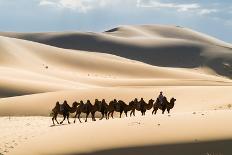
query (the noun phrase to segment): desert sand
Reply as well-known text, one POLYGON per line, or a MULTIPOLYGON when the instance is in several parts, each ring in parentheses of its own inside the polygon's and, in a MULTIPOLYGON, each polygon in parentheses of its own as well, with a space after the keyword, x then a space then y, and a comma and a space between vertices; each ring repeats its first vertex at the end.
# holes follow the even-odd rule
POLYGON ((86 32, 64 32, 26 33, 0 32, 0 129, 0 154, 133 154, 231 154, 232 134, 231 116, 232 96, 232 45, 201 33, 185 28, 177 26, 151 25, 142 25, 138 26, 122 26, 100 33, 86 32), (75 101, 86 100, 104 99, 108 102, 114 98, 123 100, 127 103, 135 98, 143 98, 147 101, 152 98, 155 100, 161 90, 168 98, 175 97, 177 101, 170 114, 165 113, 163 116, 159 110, 157 115, 151 115, 151 110, 146 112, 146 116, 141 116, 141 112, 136 112, 136 116, 111 119, 93 122, 90 120, 86 123, 68 124, 53 126, 49 115, 56 102, 67 100, 70 105, 75 101))

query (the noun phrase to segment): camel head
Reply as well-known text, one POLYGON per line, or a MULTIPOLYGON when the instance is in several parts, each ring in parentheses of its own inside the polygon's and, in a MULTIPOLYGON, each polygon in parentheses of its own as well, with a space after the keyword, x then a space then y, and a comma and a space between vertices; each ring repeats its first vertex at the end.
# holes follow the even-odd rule
POLYGON ((66 99, 63 104, 65 104, 66 106, 67 102, 66 99))
POLYGON ((81 104, 79 102, 78 104, 75 100, 75 102, 73 102, 72 107, 76 107, 81 104))
POLYGON ((99 100, 97 99, 95 99, 95 104, 99 102, 99 100))
POLYGON ((90 100, 87 100, 87 104, 91 104, 90 100))
POLYGON ((84 103, 81 99, 79 106, 83 106, 84 104, 84 103))
POLYGON ((153 98, 152 100, 151 98, 148 103, 148 104, 152 103, 153 105, 154 101, 153 98))
POLYGON ((134 102, 138 102, 138 99, 136 98, 135 97, 134 102))
POLYGON ((101 103, 102 102, 104 105, 106 103, 105 99, 102 99, 101 103))
POLYGON ((140 101, 142 103, 144 103, 145 102, 143 98, 141 98, 140 101))
POLYGON ((170 103, 173 103, 174 104, 176 100, 175 98, 171 98, 170 103))

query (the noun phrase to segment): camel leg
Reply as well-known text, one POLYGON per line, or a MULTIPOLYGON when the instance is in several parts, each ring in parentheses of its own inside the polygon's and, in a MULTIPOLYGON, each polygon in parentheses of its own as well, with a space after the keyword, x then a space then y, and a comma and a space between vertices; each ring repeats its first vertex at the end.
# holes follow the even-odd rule
POLYGON ((87 113, 86 116, 85 122, 87 122, 87 120, 89 113, 87 113))
POLYGON ((130 118, 132 116, 133 110, 130 112, 130 118))
POLYGON ((57 123, 58 124, 60 123, 58 122, 57 119, 58 114, 55 115, 55 119, 57 123))
POLYGON ((152 115, 153 115, 155 111, 153 108, 152 115))
POLYGON ((167 109, 168 113, 170 113, 170 109, 167 109))
POLYGON ((113 115, 114 111, 111 112, 111 116, 113 119, 113 115))
POLYGON ((94 112, 90 114, 92 115, 92 121, 96 121, 95 116, 95 112, 94 112))
POLYGON ((120 119, 121 117, 123 111, 121 111, 120 114, 120 119))
POLYGON ((104 112, 101 112, 102 115, 100 119, 98 120, 102 120, 104 117, 104 112))
POLYGON ((164 114, 165 110, 164 108, 162 111, 162 114, 164 114))
MULTIPOLYGON (((55 120, 57 115, 54 113, 52 119, 53 125, 55 125, 54 120, 54 118, 55 120)), ((59 124, 59 123, 58 122, 58 124, 59 124)))
POLYGON ((55 125, 54 120, 54 115, 52 118, 53 125, 55 125))
POLYGON ((76 113, 74 117, 74 124, 76 122, 76 118, 78 113, 76 111, 76 113))
POLYGON ((68 124, 70 124, 69 117, 69 112, 67 115, 68 124))
POLYGON ((110 112, 108 112, 107 116, 109 120, 109 118, 110 112))
POLYGON ((133 110, 133 116, 135 116, 135 110, 133 110))
POLYGON ((82 123, 80 119, 80 117, 81 113, 78 114, 78 118, 80 122, 81 123, 82 123))
POLYGON ((128 111, 124 112, 127 118, 127 112, 128 111))
POLYGON ((62 124, 66 118, 66 116, 67 115, 63 114, 63 120, 59 123, 62 124))
POLYGON ((106 117, 106 121, 108 119, 107 116, 107 112, 105 112, 104 115, 106 117))

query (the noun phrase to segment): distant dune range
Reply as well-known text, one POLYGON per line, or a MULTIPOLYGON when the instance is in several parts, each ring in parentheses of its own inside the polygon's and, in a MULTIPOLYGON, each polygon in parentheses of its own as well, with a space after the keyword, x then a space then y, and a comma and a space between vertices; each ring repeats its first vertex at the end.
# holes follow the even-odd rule
POLYGON ((232 78, 232 45, 198 32, 183 27, 177 26, 153 25, 141 25, 139 26, 121 26, 101 33, 85 32, 57 32, 35 33, 24 33, 2 32, 0 35, 33 41, 66 49, 73 49, 86 51, 107 53, 117 55, 129 59, 136 60, 156 66, 186 68, 207 68, 220 75, 232 78))

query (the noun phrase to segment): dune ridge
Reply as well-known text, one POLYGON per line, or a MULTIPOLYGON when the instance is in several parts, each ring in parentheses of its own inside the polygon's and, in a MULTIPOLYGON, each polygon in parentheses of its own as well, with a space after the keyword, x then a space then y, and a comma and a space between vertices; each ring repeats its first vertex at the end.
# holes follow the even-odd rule
POLYGON ((144 62, 152 65, 166 67, 194 68, 205 67, 210 69, 222 76, 232 77, 232 45, 207 35, 190 29, 178 26, 156 25, 135 25, 133 26, 121 26, 101 33, 85 32, 56 32, 34 33, 24 33, 2 32, 0 35, 34 41, 62 48, 105 53, 117 55, 123 57, 144 62))
POLYGON ((94 87, 135 86, 145 86, 168 85, 232 85, 231 80, 225 77, 218 76, 209 72, 198 72, 191 69, 152 66, 147 64, 108 54, 100 53, 90 53, 85 51, 75 50, 63 49, 29 41, 5 37, 0 37, 0 42, 1 68, 0 66, 1 78, 0 84, 1 90, 1 97, 8 97, 16 95, 23 95, 37 93, 83 88, 94 87))

